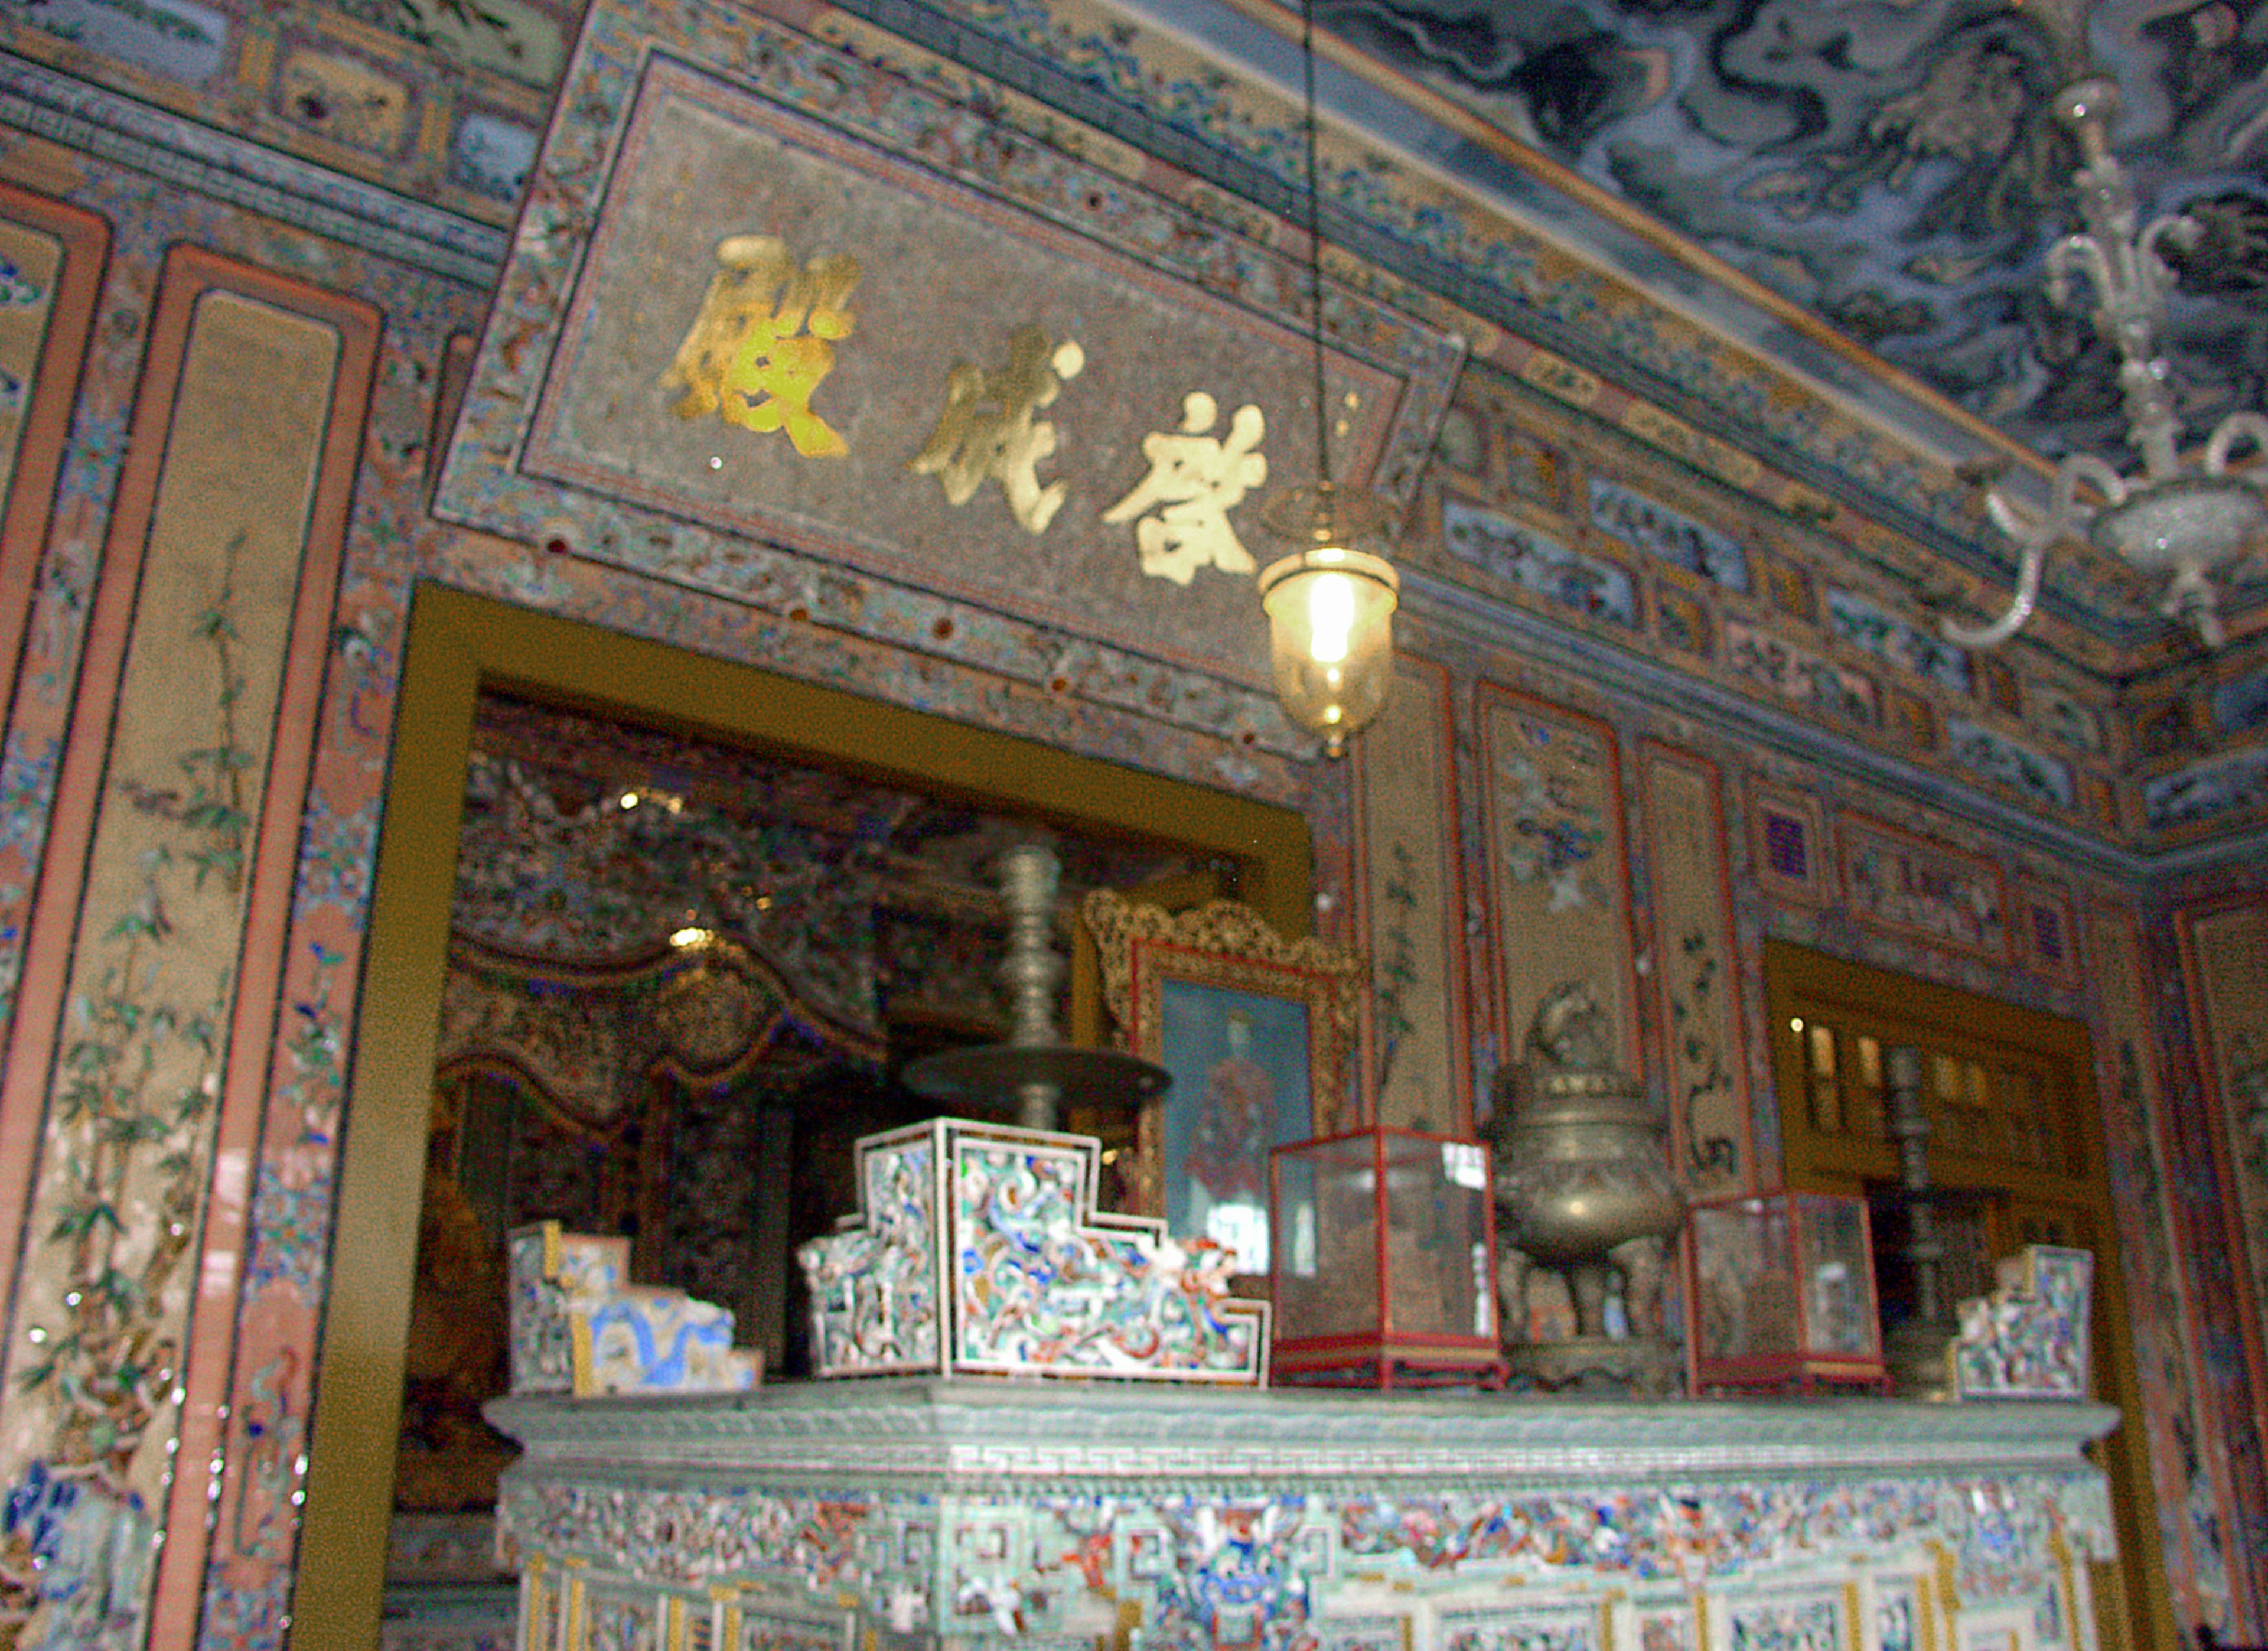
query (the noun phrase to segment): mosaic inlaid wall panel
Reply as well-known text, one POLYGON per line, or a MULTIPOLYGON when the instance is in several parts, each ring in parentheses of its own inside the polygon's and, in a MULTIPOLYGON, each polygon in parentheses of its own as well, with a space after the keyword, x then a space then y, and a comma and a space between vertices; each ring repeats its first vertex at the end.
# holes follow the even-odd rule
POLYGON ((1640 1069, 1620 761, 1615 735, 1608 726, 1587 717, 1483 684, 1473 700, 1484 789, 1482 799, 1501 1046, 1513 1058, 1538 1005, 1557 985, 1572 980, 1587 984, 1615 1029, 1630 1071, 1640 1069))
POLYGON ((1739 1190, 1755 1182, 1745 1050, 1749 1035, 1741 998, 1741 976, 1730 899, 1729 871, 1718 776, 1712 765, 1690 755, 1649 744, 1640 753, 1641 782, 1655 931, 1653 975, 1660 1003, 1660 1028, 1662 1071, 1671 1101, 1672 1150, 1681 1181, 1690 1194, 1739 1190))
POLYGON ((2246 1347, 2256 1404, 2256 1422, 2268 1439, 2268 1352, 2262 1345, 2262 1307, 2268 1302, 2268 901, 2255 898, 2183 913, 2183 948, 2209 1096, 2213 1102, 2217 1167, 2227 1182, 2225 1202, 2231 1245, 2239 1262, 2238 1322, 2247 1327, 2246 1347))
POLYGON ((28 1591, 9 1576, 5 1598, 40 1643, 129 1644, 140 1635, 153 1577, 149 1534, 206 1506, 209 1485, 172 1466, 212 1456, 247 1209, 247 1154, 263 1112, 278 965, 267 937, 290 906, 308 761, 309 711, 328 650, 350 453, 357 439, 375 335, 374 317, 205 254, 181 254, 169 263, 137 445, 89 621, 90 651, 77 724, 58 778, 57 844, 29 925, 24 994, 0 1102, 12 1117, 48 1116, 26 1219, 33 1234, 17 1283, 0 1474, 36 1508, 34 1553, 122 1556, 100 1592, 61 1564, 35 1565, 28 1591))
MULTIPOLYGON (((104 269, 108 228, 99 216, 0 182, 0 254, 8 262, 0 301, 0 443, 5 443, 4 513, 0 513, 0 670, 5 671, 4 701, 11 710, 24 674, 38 666, 24 645, 34 618, 42 552, 56 503, 55 491, 104 269)), ((33 799, 53 777, 54 744, 11 733, 0 783, 11 802, 0 826, 0 886, 12 894, 0 902, 19 915, 42 835, 33 799)), ((12 1016, 20 954, 20 924, 0 942, 0 1029, 12 1016)), ((28 1162, 31 1141, 0 1122, 0 1161, 28 1162)), ((11 1207, 18 1192, 0 1190, 0 1210, 11 1207)), ((0 1172, 0 1189, 11 1187, 6 1172, 0 1172)))
POLYGON ((2219 1441, 2183 1419, 2197 1415, 2197 1347, 2191 1338, 2191 1273, 2174 1240, 2181 1178, 2168 1176, 2161 1131, 2165 1082, 2154 1035, 2146 960, 2129 918, 2100 906, 2087 914, 2086 944, 2089 969, 2103 984, 2096 1033, 2097 1080, 2103 1098, 2139 1377, 2146 1394, 2152 1471, 2168 1515, 2159 1523, 2176 1616, 2183 1620, 2208 1620, 2207 1602, 2227 1596, 2228 1582, 2220 1508, 2227 1490, 2219 1441))
POLYGON ((1446 674, 1428 661, 1405 655, 1398 661, 1393 697, 1355 754, 1361 796, 1367 956, 1372 960, 1373 1114, 1376 1122, 1401 1128, 1462 1133, 1472 1122, 1470 1022, 1452 751, 1454 733, 1446 674))
POLYGON ((1935 843, 1854 813, 1840 822, 1843 885, 1854 918, 1889 932, 1925 938, 1933 944, 1998 961, 2007 954, 2004 877, 1994 861, 1947 844, 1935 843))

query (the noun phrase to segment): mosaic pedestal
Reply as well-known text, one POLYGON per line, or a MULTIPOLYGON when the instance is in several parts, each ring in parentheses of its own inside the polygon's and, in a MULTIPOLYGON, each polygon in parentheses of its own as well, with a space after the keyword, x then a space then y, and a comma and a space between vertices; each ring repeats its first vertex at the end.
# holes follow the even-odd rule
POLYGON ((1947 1406, 1874 1400, 1642 1403, 920 1378, 779 1385, 744 1394, 641 1399, 516 1397, 490 1405, 491 1419, 526 1448, 504 1481, 504 1545, 522 1569, 520 1645, 557 1651, 635 1645, 666 1651, 854 1647, 1307 1650, 1726 1651, 1829 1645, 1843 1651, 2094 1651, 2087 1560, 2114 1558, 2105 1478, 2080 1452, 2117 1420, 2104 1405, 1947 1406))

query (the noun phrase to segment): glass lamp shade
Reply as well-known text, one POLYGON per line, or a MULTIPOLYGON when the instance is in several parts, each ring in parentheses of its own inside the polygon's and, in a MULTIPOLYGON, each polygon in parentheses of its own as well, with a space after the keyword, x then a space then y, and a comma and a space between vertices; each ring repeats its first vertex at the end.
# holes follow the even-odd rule
POLYGON ((1262 569, 1256 585, 1270 625, 1273 681, 1282 706, 1293 721, 1322 736, 1330 756, 1343 755, 1346 739, 1373 719, 1385 705, 1393 670, 1392 616, 1398 601, 1398 578, 1385 557, 1355 546, 1356 528, 1372 524, 1349 519, 1376 516, 1369 502, 1337 496, 1327 485, 1278 501, 1285 509, 1270 512, 1270 526, 1290 516, 1303 546, 1262 569))

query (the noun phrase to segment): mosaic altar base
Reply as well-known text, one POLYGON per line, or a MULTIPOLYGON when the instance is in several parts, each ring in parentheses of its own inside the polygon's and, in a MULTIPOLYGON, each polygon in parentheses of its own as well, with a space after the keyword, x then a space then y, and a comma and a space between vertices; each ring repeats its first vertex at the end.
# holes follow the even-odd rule
POLYGON ((526 1448, 503 1484, 504 1544, 522 1569, 520 1646, 562 1651, 635 1645, 666 1651, 827 1647, 1254 1651, 1540 1647, 1554 1651, 1705 1651, 1826 1645, 1849 1651, 2094 1651, 2088 1560, 2112 1559, 2106 1480, 2080 1453, 2117 1419, 2102 1405, 1956 1406, 1863 1400, 1640 1404, 1085 1382, 882 1378, 773 1386, 752 1393, 639 1399, 521 1397, 495 1402, 490 1417, 526 1448))

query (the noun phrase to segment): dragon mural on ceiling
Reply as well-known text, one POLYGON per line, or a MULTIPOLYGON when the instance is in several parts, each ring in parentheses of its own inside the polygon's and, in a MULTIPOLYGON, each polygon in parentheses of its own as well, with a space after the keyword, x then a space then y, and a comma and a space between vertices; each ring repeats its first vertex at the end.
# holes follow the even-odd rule
POLYGON ((2204 232, 2179 258, 2169 343, 2187 425, 2199 434, 2225 410, 2268 400, 2268 10, 2218 0, 2106 0, 2090 18, 2066 0, 2022 6, 1999 0, 1578 0, 1521 6, 1474 0, 1316 0, 1317 26, 1456 100, 1482 119, 1636 206, 1975 415, 2052 457, 2079 445, 2126 464, 2114 355, 2095 333, 2083 292, 2068 311, 2050 305, 2043 275, 2044 247, 2076 223, 2070 180, 2076 148, 2051 117, 2053 94, 2094 66, 2120 82, 2124 114, 2113 136, 2147 217, 2186 210, 2204 232))

